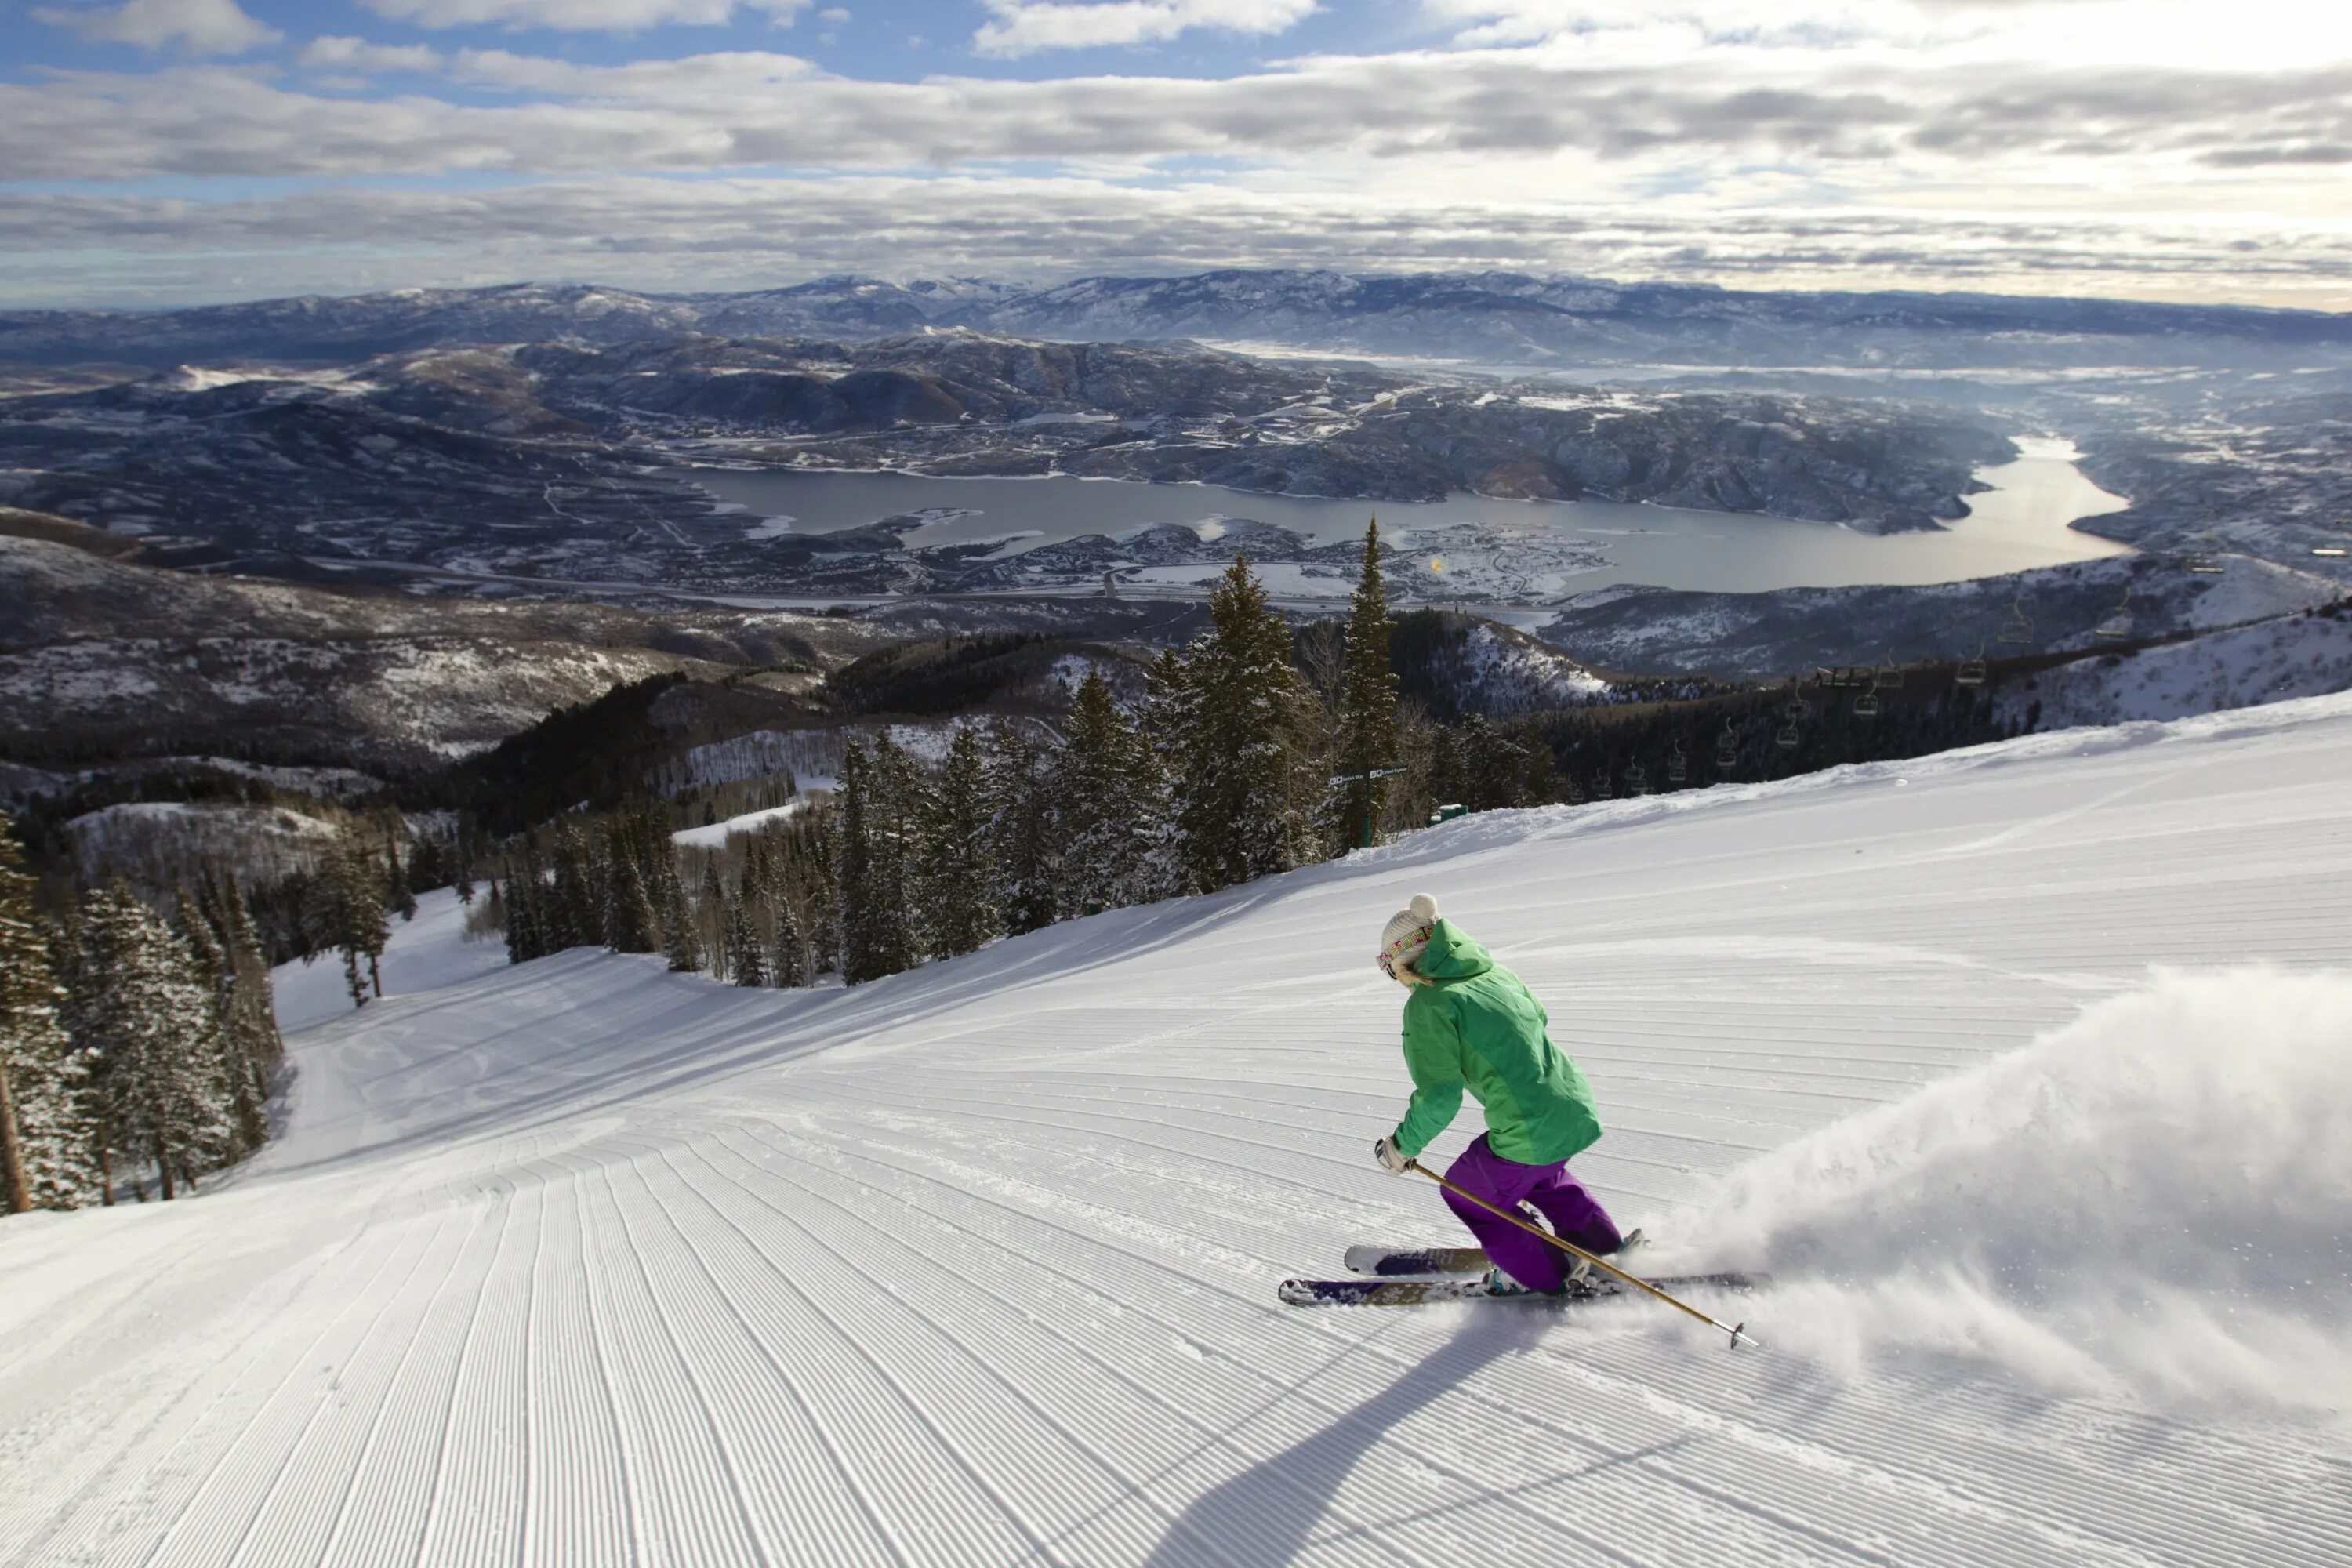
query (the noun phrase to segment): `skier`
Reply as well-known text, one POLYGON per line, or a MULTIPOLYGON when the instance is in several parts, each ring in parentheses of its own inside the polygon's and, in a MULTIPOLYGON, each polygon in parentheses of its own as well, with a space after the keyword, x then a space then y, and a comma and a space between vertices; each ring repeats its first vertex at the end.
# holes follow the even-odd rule
MULTIPOLYGON (((1560 1238, 1598 1256, 1619 1252, 1629 1243, 1602 1207, 1566 1169, 1566 1161, 1596 1142, 1602 1133, 1589 1085, 1580 1068, 1548 1039, 1546 1010, 1516 974, 1495 963, 1485 948, 1439 915, 1434 898, 1419 893, 1384 928, 1377 961, 1382 971, 1410 989, 1403 1011, 1402 1049, 1415 1087, 1403 1121, 1373 1146, 1378 1163, 1398 1175, 1455 1118, 1465 1086, 1484 1108, 1487 1129, 1447 1171, 1448 1180, 1508 1213, 1531 1204, 1560 1238)), ((1590 1266, 1447 1191, 1445 1203, 1478 1239, 1493 1266, 1486 1285, 1495 1294, 1563 1293, 1590 1270, 1590 1266)))

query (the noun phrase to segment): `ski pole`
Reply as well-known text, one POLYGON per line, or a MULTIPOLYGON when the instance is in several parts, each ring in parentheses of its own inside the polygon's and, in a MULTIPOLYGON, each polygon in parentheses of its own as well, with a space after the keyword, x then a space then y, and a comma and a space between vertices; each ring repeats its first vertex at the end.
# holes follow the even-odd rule
POLYGON ((1744 1322, 1728 1326, 1654 1285, 1479 1197, 1412 1159, 1406 1162, 1407 1168, 1429 1177, 1445 1190, 1491 1213, 1523 1230, 1638 1289, 1730 1337, 1729 1348, 1736 1348, 1743 1342, 1762 1348, 1754 1337, 1744 1334, 1744 1322))

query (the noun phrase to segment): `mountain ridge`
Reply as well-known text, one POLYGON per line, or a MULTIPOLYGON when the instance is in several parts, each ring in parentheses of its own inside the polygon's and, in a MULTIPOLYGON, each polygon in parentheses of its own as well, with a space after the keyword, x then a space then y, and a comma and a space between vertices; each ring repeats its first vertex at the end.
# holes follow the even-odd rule
POLYGON ((1513 350, 1538 360, 1613 363, 1714 342, 1711 363, 1988 365, 2039 363, 2078 357, 2082 337, 2231 361, 2264 349, 2352 348, 2352 315, 2282 308, 1958 292, 1734 290, 1706 285, 1502 272, 1349 273, 1321 269, 1226 269, 1171 277, 1096 275, 1037 288, 984 279, 891 280, 851 274, 745 291, 662 293, 583 284, 519 282, 468 289, 409 289, 357 296, 300 296, 155 311, 54 310, 0 313, 0 358, 37 363, 120 357, 161 366, 176 354, 340 359, 425 347, 576 338, 603 345, 684 330, 739 337, 857 331, 878 336, 935 327, 975 327, 1055 337, 1266 336, 1295 330, 1301 346, 1481 355, 1513 350))

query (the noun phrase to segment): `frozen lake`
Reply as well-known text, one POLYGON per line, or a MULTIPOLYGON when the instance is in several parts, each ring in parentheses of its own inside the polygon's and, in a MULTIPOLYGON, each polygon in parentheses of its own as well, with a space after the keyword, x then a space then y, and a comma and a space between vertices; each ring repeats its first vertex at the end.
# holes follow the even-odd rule
POLYGON ((2121 510, 2127 504, 2082 476, 2067 442, 2023 439, 2020 460, 1978 471, 1993 489, 1970 498, 1971 514, 1937 531, 1872 536, 1827 523, 1610 501, 1529 502, 1459 494, 1433 503, 1381 502, 1257 494, 1202 486, 1081 479, 1066 476, 1020 479, 932 478, 897 473, 677 468, 667 470, 740 510, 751 537, 830 533, 895 516, 924 514, 933 521, 904 536, 911 546, 1003 539, 1014 549, 1094 533, 1118 535, 1159 523, 1204 527, 1246 519, 1290 529, 1321 543, 1356 537, 1374 513, 1389 536, 1407 531, 1441 549, 1437 531, 1471 526, 1493 534, 1537 531, 1584 539, 1607 552, 1609 565, 1573 579, 1577 591, 1623 582, 1704 591, 1758 592, 1790 587, 1950 582, 2126 553, 2128 547, 2068 528, 2075 520, 2121 510))

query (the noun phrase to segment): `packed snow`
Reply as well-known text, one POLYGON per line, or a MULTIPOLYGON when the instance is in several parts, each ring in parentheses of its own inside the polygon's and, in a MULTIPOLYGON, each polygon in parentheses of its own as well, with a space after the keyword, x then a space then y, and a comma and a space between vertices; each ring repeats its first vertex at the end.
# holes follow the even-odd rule
POLYGON ((671 836, 673 842, 681 847, 712 850, 723 849, 730 837, 753 835, 785 822, 807 807, 808 799, 800 796, 781 805, 742 814, 713 823, 674 832, 671 836))
MULTIPOLYGON (((300 1030, 282 1140, 195 1201, 0 1222, 1 1554, 16 1563, 1195 1564, 1509 1563, 2317 1565, 2352 1557, 2352 1438, 2346 1366, 2352 1037, 2352 696, 1590 806, 1479 815, 1292 876, 1063 925, 854 990, 744 991, 586 949, 510 968, 440 899, 394 933, 384 1001, 300 1030), (1652 1304, 1289 1310, 1273 1293, 1285 1275, 1334 1273, 1349 1243, 1449 1239, 1433 1188, 1370 1164, 1408 1088, 1396 1044, 1400 996, 1367 956, 1388 912, 1422 889, 1528 978, 1595 1087, 1610 1134, 1576 1166, 1620 1219, 1661 1237, 1659 1261, 1768 1265, 1771 1291, 1702 1298, 1766 1342, 1746 1352, 1652 1304)), ((282 977, 289 1025, 318 1017, 324 967, 282 977)))

